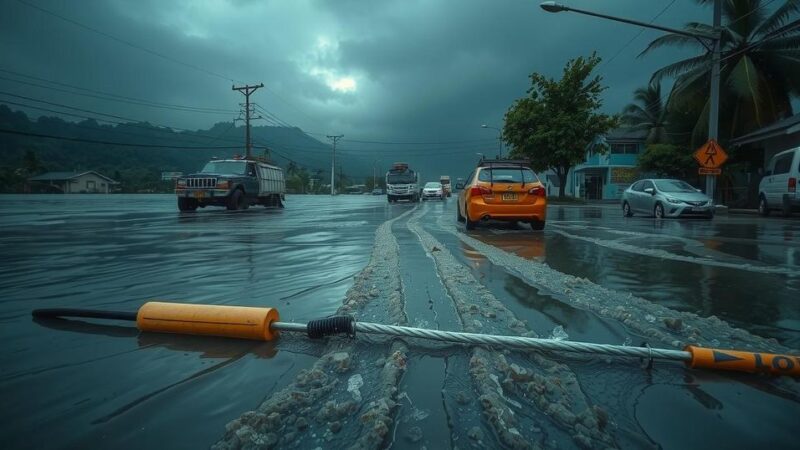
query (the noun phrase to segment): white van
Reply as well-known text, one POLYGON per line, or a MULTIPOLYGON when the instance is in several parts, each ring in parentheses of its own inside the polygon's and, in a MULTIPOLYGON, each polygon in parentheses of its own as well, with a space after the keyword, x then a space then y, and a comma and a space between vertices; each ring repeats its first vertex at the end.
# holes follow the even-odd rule
POLYGON ((759 213, 764 216, 768 216, 771 210, 780 210, 784 216, 789 216, 793 210, 800 208, 800 197, 796 196, 797 181, 800 176, 800 147, 781 152, 772 157, 768 165, 764 176, 759 185, 759 213))

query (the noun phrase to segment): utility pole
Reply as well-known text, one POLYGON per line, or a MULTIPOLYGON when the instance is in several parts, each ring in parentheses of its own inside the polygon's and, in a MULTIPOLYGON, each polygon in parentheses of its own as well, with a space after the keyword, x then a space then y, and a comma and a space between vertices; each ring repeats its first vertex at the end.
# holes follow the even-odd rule
MULTIPOLYGON (((714 35, 712 55, 712 67, 710 93, 710 106, 708 136, 709 140, 717 140, 718 136, 719 108, 720 75, 721 31, 721 0, 715 0, 713 14, 713 31, 714 35)), ((706 194, 713 202, 716 177, 713 175, 706 175, 706 194)))
POLYGON ((256 90, 264 86, 263 83, 256 85, 248 85, 237 87, 232 85, 232 90, 240 91, 245 97, 245 111, 246 133, 246 157, 250 159, 252 146, 250 132, 251 107, 249 99, 251 94, 256 90))
POLYGON ((343 135, 327 135, 327 138, 331 139, 333 143, 332 153, 331 174, 331 196, 335 195, 335 154, 337 141, 343 137, 343 135))

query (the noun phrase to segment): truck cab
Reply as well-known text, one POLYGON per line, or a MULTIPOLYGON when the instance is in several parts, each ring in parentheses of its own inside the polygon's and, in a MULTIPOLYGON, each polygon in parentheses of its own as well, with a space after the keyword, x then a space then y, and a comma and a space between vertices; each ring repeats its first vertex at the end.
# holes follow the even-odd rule
POLYGON ((439 181, 442 186, 442 189, 446 197, 451 197, 452 189, 451 190, 451 185, 450 176, 445 175, 441 175, 439 181))
POLYGON ((419 174, 409 168, 408 163, 394 163, 386 175, 386 185, 387 199, 390 204, 399 200, 408 200, 412 202, 419 202, 421 194, 419 186, 419 174))
POLYGON ((181 177, 176 180, 175 190, 179 211, 191 211, 208 206, 221 206, 231 210, 247 209, 250 205, 258 205, 283 207, 285 188, 285 182, 282 169, 259 159, 235 157, 231 159, 217 159, 209 161, 200 172, 181 177))

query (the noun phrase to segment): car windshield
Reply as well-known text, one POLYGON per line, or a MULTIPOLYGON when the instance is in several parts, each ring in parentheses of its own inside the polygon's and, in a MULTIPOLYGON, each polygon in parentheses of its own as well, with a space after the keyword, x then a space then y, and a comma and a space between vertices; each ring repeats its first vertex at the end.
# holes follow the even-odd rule
POLYGON ((425 188, 428 189, 437 189, 441 188, 441 184, 440 183, 432 182, 428 182, 430 183, 426 183, 425 188))
POLYGON ((241 175, 245 173, 246 165, 246 161, 211 161, 205 165, 201 171, 202 173, 225 174, 232 174, 241 175))
POLYGON ((407 172, 405 173, 389 174, 386 181, 390 184, 410 184, 416 182, 416 178, 414 172, 407 172))
POLYGON ((538 181, 538 178, 532 170, 525 168, 495 168, 491 169, 484 169, 479 172, 479 181, 499 183, 523 183, 521 182, 529 183, 538 181))
POLYGON ((692 186, 685 182, 680 180, 659 180, 654 182, 659 191, 671 193, 683 193, 696 192, 696 189, 692 186))

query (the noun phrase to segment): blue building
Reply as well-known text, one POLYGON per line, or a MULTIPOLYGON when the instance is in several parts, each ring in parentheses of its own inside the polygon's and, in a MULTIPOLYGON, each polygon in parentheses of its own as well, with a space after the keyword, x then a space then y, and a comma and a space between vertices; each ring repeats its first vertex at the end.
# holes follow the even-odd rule
POLYGON ((604 136, 598 138, 595 143, 588 149, 585 161, 571 169, 567 176, 566 195, 589 200, 615 200, 620 199, 624 190, 639 177, 637 166, 638 157, 644 150, 647 131, 633 131, 625 129, 614 129, 604 136), (594 151, 598 146, 605 144, 608 148, 604 155, 594 151))

